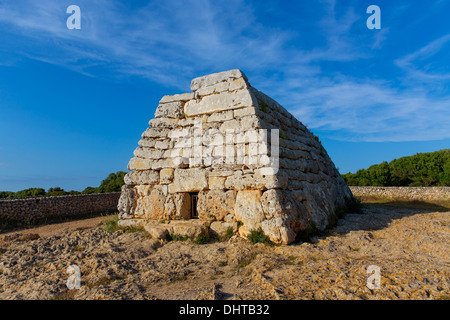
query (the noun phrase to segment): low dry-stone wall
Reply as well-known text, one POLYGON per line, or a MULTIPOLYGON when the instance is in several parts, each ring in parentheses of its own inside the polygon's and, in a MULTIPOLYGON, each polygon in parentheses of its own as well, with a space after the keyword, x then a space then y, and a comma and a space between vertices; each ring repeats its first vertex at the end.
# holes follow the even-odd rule
POLYGON ((362 197, 379 198, 397 200, 406 200, 429 201, 450 201, 450 187, 371 187, 351 186, 350 188, 352 192, 355 197, 362 197))
POLYGON ((116 193, 91 194, 85 195, 74 195, 50 197, 42 197, 15 199, 0 200, 0 221, 9 225, 23 225, 46 221, 69 218, 75 218, 92 215, 96 215, 117 212, 117 206, 120 195, 120 192, 116 193))

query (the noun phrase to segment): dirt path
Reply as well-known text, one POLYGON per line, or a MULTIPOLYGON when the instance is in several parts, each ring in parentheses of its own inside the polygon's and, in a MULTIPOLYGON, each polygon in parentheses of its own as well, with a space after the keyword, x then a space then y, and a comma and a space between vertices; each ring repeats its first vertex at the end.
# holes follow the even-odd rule
POLYGON ((450 299, 450 212, 431 212, 408 209, 370 206, 363 214, 347 214, 327 236, 314 238, 311 243, 302 243, 286 246, 267 246, 236 238, 227 241, 198 245, 188 242, 161 242, 151 239, 144 232, 107 231, 98 225, 104 217, 38 228, 25 231, 39 233, 40 238, 34 240, 14 237, 0 238, 0 299, 450 299), (67 268, 71 265, 77 265, 81 272, 81 289, 68 290, 67 284, 67 268), (380 269, 380 289, 370 289, 367 285, 370 275, 367 271, 370 265, 380 269))
POLYGON ((0 234, 0 238, 7 237, 13 238, 18 235, 25 236, 39 235, 39 237, 46 237, 60 235, 78 230, 80 230, 97 227, 103 224, 102 222, 114 216, 112 215, 110 216, 104 216, 72 221, 52 224, 31 228, 13 231, 2 234, 0 234))

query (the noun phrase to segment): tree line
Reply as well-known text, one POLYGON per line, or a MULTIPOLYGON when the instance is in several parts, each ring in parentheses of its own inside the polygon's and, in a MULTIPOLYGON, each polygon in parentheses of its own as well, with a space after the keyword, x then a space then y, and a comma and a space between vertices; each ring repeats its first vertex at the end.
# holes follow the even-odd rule
POLYGON ((6 191, 0 191, 0 199, 11 199, 18 198, 35 197, 42 196, 40 197, 53 196, 74 195, 83 194, 104 193, 115 192, 119 192, 121 188, 124 183, 124 177, 127 172, 119 171, 118 172, 109 174, 108 177, 101 182, 100 186, 96 187, 88 187, 81 191, 74 191, 76 190, 66 191, 59 187, 53 187, 46 190, 42 188, 30 188, 22 190, 16 192, 6 191))
POLYGON ((427 153, 417 153, 416 155, 395 159, 388 163, 385 161, 379 164, 373 165, 366 169, 359 170, 355 173, 347 173, 341 175, 349 186, 450 186, 450 149, 443 150, 427 153))

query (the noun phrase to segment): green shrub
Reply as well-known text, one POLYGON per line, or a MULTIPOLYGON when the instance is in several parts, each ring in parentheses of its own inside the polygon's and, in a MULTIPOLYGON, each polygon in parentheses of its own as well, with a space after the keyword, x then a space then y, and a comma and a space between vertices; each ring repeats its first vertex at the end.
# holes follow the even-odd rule
POLYGON ((209 242, 209 238, 207 234, 201 233, 201 234, 197 236, 194 242, 197 244, 207 244, 209 242))
POLYGON ((270 239, 268 236, 266 236, 261 228, 260 228, 256 230, 252 230, 248 236, 248 239, 253 243, 263 243, 267 245, 274 245, 274 244, 270 239))

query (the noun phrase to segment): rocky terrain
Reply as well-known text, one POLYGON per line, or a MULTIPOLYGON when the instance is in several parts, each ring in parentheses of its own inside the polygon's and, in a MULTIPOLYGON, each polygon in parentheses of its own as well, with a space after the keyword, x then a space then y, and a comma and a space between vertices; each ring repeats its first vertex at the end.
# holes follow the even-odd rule
POLYGON ((298 243, 287 246, 271 246, 260 243, 255 244, 240 238, 234 238, 221 242, 213 242, 201 245, 186 241, 159 241, 152 239, 142 230, 120 230, 112 232, 105 230, 105 225, 83 226, 44 232, 40 229, 17 232, 0 236, 0 299, 450 299, 450 212, 430 212, 411 209, 371 205, 366 207, 363 214, 346 214, 328 234, 313 238, 311 242, 298 243), (69 275, 66 271, 70 265, 77 265, 81 272, 81 288, 69 290, 66 284, 69 275), (381 271, 380 289, 367 288, 367 268, 371 265, 377 265, 381 271))

